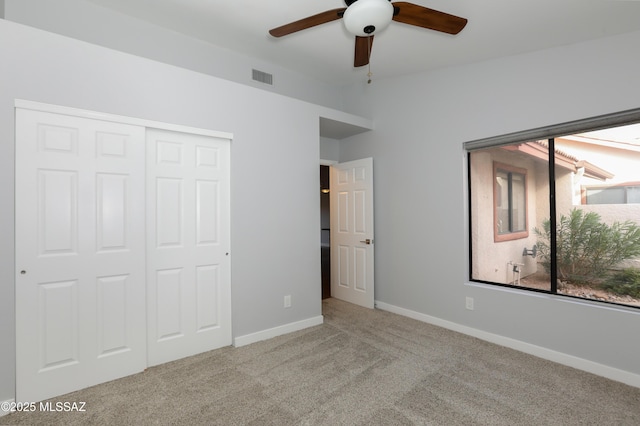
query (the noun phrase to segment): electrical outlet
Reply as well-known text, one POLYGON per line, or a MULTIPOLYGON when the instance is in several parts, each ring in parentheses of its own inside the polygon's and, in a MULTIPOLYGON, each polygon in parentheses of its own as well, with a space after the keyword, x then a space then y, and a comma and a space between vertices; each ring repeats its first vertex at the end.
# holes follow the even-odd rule
POLYGON ((292 305, 291 299, 291 295, 285 295, 284 298, 284 307, 286 308, 290 308, 292 305))
POLYGON ((474 299, 471 297, 466 297, 466 305, 465 305, 467 310, 474 310, 474 299))

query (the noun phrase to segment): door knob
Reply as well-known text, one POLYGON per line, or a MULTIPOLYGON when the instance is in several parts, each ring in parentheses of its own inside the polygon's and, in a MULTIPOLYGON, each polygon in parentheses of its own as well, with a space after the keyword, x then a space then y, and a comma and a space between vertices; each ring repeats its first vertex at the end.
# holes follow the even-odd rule
POLYGON ((369 239, 364 240, 363 241, 361 240, 360 242, 368 245, 372 244, 373 240, 369 239))

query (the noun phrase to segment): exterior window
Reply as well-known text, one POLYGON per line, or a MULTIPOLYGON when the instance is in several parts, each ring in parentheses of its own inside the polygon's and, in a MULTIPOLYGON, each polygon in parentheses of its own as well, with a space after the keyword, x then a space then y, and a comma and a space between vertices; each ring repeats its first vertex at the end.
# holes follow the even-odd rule
POLYGON ((605 187, 587 187, 583 188, 583 200, 582 204, 590 205, 605 204, 633 204, 640 203, 640 184, 636 184, 630 185, 621 185, 605 187))
POLYGON ((494 201, 495 233, 494 237, 495 241, 502 241, 528 237, 527 223, 526 180, 526 170, 509 166, 502 164, 494 163, 494 201))
MULTIPOLYGON (((547 139, 505 143, 506 137, 498 137, 494 146, 491 139, 466 143, 468 156, 470 280, 567 297, 579 298, 640 308, 640 167, 640 123, 608 128, 597 123, 592 128, 602 129, 590 132, 574 133, 547 139)), ((522 132, 530 138, 535 131, 522 132)), ((568 127, 575 131, 575 122, 568 127)), ((640 121, 640 108, 636 116, 640 121)), ((557 129, 544 129, 548 133, 557 129)))

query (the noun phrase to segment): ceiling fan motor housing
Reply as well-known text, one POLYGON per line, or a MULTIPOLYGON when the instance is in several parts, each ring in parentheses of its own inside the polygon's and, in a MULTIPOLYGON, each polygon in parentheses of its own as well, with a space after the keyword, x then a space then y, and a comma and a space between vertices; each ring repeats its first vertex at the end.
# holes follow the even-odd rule
POLYGON ((354 35, 364 37, 376 34, 386 28, 392 20, 394 9, 389 0, 344 0, 348 6, 344 13, 343 19, 346 29, 354 35))

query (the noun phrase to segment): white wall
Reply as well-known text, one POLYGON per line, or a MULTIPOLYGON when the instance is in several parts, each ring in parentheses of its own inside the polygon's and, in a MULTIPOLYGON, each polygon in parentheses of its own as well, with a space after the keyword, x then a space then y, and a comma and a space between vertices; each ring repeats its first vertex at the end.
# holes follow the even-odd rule
POLYGON ((329 161, 333 161, 337 162, 341 159, 339 157, 340 151, 340 141, 338 140, 325 137, 320 137, 320 159, 329 161))
POLYGON ((353 100, 347 110, 374 117, 377 130, 342 141, 340 161, 373 156, 375 165, 376 300, 389 306, 398 307, 466 329, 525 343, 528 349, 543 348, 545 353, 563 353, 565 361, 575 356, 615 376, 631 377, 640 387, 640 340, 632 337, 640 327, 640 311, 565 299, 486 285, 475 285, 468 282, 467 265, 468 261, 467 188, 463 142, 640 107, 640 57, 637 52, 640 41, 640 31, 581 44, 395 79, 377 80, 370 85, 355 85, 344 98, 353 100), (465 296, 474 297, 476 310, 465 310, 465 296))
POLYGON ((320 247, 318 243, 319 205, 319 116, 340 117, 339 112, 254 88, 67 38, 0 19, 0 179, 0 298, 0 401, 13 398, 15 373, 14 272, 14 99, 23 99, 232 133, 234 137, 231 150, 232 292, 233 335, 236 337, 321 316, 321 288, 320 247), (292 295, 293 307, 283 309, 284 294, 292 295))
POLYGON ((339 89, 331 85, 285 69, 271 63, 247 57, 229 50, 184 35, 82 0, 3 0, 5 4, 5 19, 42 29, 92 43, 211 75, 314 103, 340 109, 339 89), (274 85, 270 86, 253 81, 251 71, 254 68, 274 75, 274 85))

